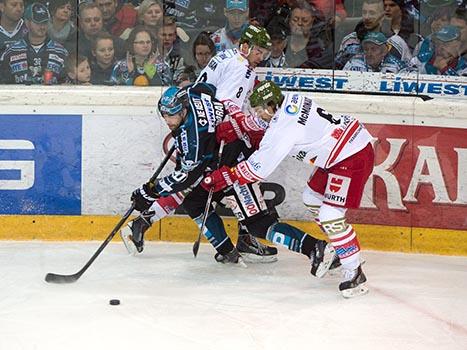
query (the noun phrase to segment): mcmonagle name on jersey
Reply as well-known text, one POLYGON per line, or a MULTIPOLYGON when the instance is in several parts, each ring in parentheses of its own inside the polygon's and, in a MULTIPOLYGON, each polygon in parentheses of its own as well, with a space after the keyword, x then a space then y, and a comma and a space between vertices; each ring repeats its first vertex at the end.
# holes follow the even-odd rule
POLYGON ((332 115, 318 105, 309 97, 293 93, 287 93, 283 103, 271 121, 261 142, 259 149, 251 155, 240 170, 245 178, 256 181, 264 179, 272 173, 284 158, 288 155, 298 160, 326 169, 356 153, 365 147, 372 139, 371 135, 359 121, 349 115, 332 115))
POLYGON ((5 51, 0 59, 1 64, 0 69, 0 81, 4 83, 15 83, 20 84, 24 83, 37 84, 44 84, 44 71, 50 71, 51 75, 45 83, 56 84, 60 81, 63 72, 65 59, 68 55, 67 50, 59 43, 48 38, 42 45, 36 46, 32 46, 27 37, 13 44, 5 51))

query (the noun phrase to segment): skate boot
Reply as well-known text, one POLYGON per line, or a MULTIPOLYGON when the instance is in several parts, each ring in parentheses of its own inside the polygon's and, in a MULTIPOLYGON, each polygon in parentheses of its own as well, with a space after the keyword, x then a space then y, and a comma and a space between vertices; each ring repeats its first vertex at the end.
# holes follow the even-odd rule
POLYGON ((151 225, 150 218, 153 214, 151 213, 142 213, 142 214, 132 221, 131 221, 120 231, 120 235, 124 244, 130 255, 135 255, 142 252, 144 248, 144 235, 147 230, 151 225))
POLYGON ((277 248, 265 245, 260 242, 253 236, 245 231, 239 233, 238 238, 236 246, 239 252, 246 262, 253 263, 271 263, 277 261, 277 248))
POLYGON ((223 255, 219 253, 216 253, 215 257, 214 257, 216 261, 225 264, 237 264, 242 267, 247 267, 242 257, 238 251, 237 248, 234 247, 231 251, 223 255))
POLYGON ((321 278, 327 273, 331 266, 337 256, 334 249, 331 244, 323 240, 317 240, 314 251, 312 251, 310 259, 311 259, 311 274, 316 277, 321 278))
POLYGON ((339 288, 344 298, 350 298, 368 293, 369 291, 365 284, 367 280, 361 268, 360 264, 357 269, 353 270, 343 270, 344 281, 340 283, 339 288))

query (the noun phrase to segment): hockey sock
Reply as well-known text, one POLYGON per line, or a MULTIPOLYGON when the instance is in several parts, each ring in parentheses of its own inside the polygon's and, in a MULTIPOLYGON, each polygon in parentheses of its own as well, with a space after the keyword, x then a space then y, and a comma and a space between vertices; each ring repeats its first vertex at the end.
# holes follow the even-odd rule
MULTIPOLYGON (((203 234, 206 238, 213 246, 219 253, 223 255, 231 251, 234 247, 233 243, 227 235, 222 220, 217 213, 213 212, 208 214, 203 234)), ((202 224, 203 216, 201 215, 194 220, 200 228, 202 224)))
POLYGON ((273 243, 281 245, 292 251, 299 252, 309 257, 314 247, 317 240, 313 237, 309 235, 297 228, 285 223, 277 223, 270 227, 265 238, 273 243))
POLYGON ((345 218, 341 218, 335 220, 322 222, 323 227, 328 235, 331 243, 334 248, 339 258, 343 268, 349 270, 354 270, 360 265, 360 245, 353 227, 349 224, 347 224, 345 218))
POLYGON ((319 217, 320 206, 310 205, 304 204, 308 207, 307 208, 311 214, 312 219, 314 220, 317 225, 318 225, 322 232, 326 234, 326 232, 321 224, 319 217))

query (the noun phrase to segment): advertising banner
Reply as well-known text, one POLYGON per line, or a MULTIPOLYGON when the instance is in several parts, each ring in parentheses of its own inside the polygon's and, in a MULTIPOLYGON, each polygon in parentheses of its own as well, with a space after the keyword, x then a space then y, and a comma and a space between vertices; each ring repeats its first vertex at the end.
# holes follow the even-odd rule
POLYGON ((59 215, 81 215, 81 209, 82 119, 81 115, 15 115, 0 115, 0 214, 59 215))

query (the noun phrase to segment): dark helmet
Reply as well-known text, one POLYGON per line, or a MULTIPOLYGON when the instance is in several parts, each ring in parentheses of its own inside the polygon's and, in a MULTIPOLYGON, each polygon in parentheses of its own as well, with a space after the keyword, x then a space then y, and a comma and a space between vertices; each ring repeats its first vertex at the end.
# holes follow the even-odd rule
POLYGON ((282 93, 280 89, 274 82, 270 81, 262 81, 253 89, 252 93, 249 98, 250 103, 251 107, 255 107, 259 106, 266 105, 270 102, 272 102, 276 105, 280 105, 283 99, 282 93))
POLYGON ((174 115, 178 113, 187 106, 187 94, 186 90, 175 86, 171 86, 163 93, 158 103, 158 108, 161 114, 174 115))
POLYGON ((240 44, 247 43, 251 46, 255 45, 256 46, 268 49, 271 49, 272 45, 271 39, 268 33, 265 28, 258 26, 252 25, 250 24, 242 33, 239 42, 240 44))

